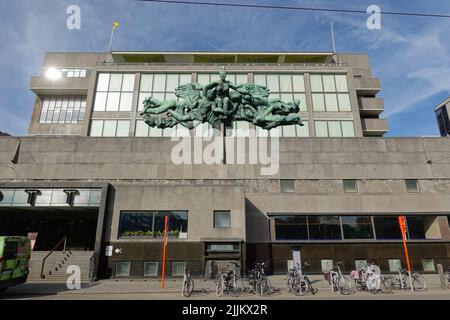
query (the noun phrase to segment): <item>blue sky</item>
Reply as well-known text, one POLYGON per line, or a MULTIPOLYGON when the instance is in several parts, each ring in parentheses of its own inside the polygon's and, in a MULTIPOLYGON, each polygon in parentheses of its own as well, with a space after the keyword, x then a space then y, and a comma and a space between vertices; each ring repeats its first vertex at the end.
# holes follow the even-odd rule
MULTIPOLYGON (((16 135, 25 135, 33 107, 34 95, 28 88, 30 77, 39 74, 45 51, 107 51, 112 21, 116 17, 121 23, 116 35, 114 50, 181 51, 185 50, 238 51, 331 51, 329 20, 334 20, 338 52, 366 52, 370 55, 374 76, 382 78, 382 91, 379 96, 385 99, 385 111, 381 116, 388 119, 390 128, 389 136, 422 136, 439 135, 433 111, 434 106, 450 95, 450 44, 448 40, 450 29, 450 19, 389 16, 382 16, 382 30, 368 30, 365 25, 368 15, 337 13, 328 13, 257 9, 229 8, 144 3, 131 0, 17 0, 0 2, 1 45, 0 61, 0 130, 16 135), (69 5, 78 5, 81 9, 81 30, 67 30, 66 25, 66 10, 69 5)), ((364 10, 371 4, 379 5, 383 11, 406 11, 450 14, 450 2, 438 0, 390 0, 305 1, 297 0, 221 0, 225 2, 342 8, 364 10)))

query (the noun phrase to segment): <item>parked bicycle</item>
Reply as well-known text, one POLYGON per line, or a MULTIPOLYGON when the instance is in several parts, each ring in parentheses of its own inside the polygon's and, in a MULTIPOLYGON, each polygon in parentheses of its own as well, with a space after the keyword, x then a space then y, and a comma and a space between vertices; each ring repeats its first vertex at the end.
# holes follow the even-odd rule
POLYGON ((397 289, 410 290, 411 288, 411 283, 414 290, 417 291, 424 291, 426 288, 426 281, 424 277, 420 274, 415 272, 416 273, 411 273, 411 277, 406 269, 399 269, 398 274, 394 276, 390 276, 386 277, 385 281, 390 284, 393 289, 397 289))
POLYGON ((271 285, 270 281, 266 275, 264 269, 266 265, 265 263, 256 263, 254 268, 248 272, 248 281, 250 290, 254 293, 257 293, 262 296, 265 296, 269 294, 271 290, 271 285))
POLYGON ((448 267, 448 271, 446 273, 447 276, 446 281, 446 285, 449 290, 450 288, 450 267, 448 267))
POLYGON ((381 292, 387 294, 393 291, 390 283, 386 281, 385 277, 381 275, 381 271, 379 267, 372 263, 368 263, 365 269, 351 271, 351 278, 355 281, 356 289, 359 291, 365 290, 371 293, 375 294, 381 292))
POLYGON ((186 297, 190 297, 192 295, 194 288, 194 282, 192 278, 191 277, 190 270, 186 270, 184 276, 183 282, 182 295, 186 297))
POLYGON ((217 278, 216 289, 216 295, 221 298, 225 292, 235 297, 239 297, 243 292, 245 287, 243 279, 239 278, 236 273, 236 269, 240 266, 234 262, 234 268, 230 268, 230 266, 228 263, 227 266, 228 270, 224 273, 219 273, 217 278))
POLYGON ((343 262, 338 262, 333 268, 333 269, 328 272, 324 273, 324 277, 328 282, 332 288, 333 292, 337 291, 341 294, 344 295, 348 295, 352 293, 353 292, 351 284, 351 282, 348 278, 344 276, 340 268, 341 263, 343 262))
POLYGON ((302 296, 310 292, 314 295, 318 292, 318 289, 313 288, 312 284, 307 276, 303 274, 302 270, 309 266, 309 264, 305 262, 302 269, 298 263, 294 269, 289 271, 288 276, 287 283, 289 292, 294 292, 294 294, 302 296))

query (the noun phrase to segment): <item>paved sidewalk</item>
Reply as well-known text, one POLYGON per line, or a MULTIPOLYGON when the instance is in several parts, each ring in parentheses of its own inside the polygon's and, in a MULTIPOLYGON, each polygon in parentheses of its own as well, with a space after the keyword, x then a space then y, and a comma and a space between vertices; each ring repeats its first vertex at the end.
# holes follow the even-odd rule
MULTIPOLYGON (((83 284, 81 290, 68 290, 66 284, 30 283, 11 288, 0 298, 5 299, 54 299, 65 300, 106 299, 110 300, 135 299, 157 300, 162 299, 186 299, 181 296, 182 279, 169 279, 165 282, 165 289, 161 289, 161 281, 154 279, 145 281, 141 279, 133 280, 104 280, 89 284, 83 284)), ((348 296, 343 296, 338 293, 333 293, 327 282, 320 276, 310 276, 314 287, 320 289, 316 296, 309 294, 300 298, 287 291, 285 276, 271 276, 270 278, 273 288, 278 289, 267 297, 263 297, 245 292, 239 299, 309 299, 322 300, 335 299, 348 300, 363 299, 372 300, 397 299, 410 300, 415 299, 450 300, 450 290, 442 290, 432 283, 425 292, 395 291, 391 294, 373 294, 366 292, 356 292, 348 296)), ((218 298, 215 293, 215 283, 211 280, 206 280, 194 278, 195 287, 193 295, 187 299, 237 299, 227 296, 218 298)))

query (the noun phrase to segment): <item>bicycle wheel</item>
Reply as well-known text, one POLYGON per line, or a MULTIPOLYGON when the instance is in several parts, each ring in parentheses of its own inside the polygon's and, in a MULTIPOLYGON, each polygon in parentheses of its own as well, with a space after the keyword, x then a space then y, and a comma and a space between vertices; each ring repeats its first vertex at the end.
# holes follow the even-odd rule
POLYGON ((343 276, 340 276, 336 278, 336 285, 338 290, 340 294, 345 295, 350 295, 352 292, 351 282, 343 276))
POLYGON ((309 290, 309 287, 307 281, 302 277, 297 281, 294 292, 297 295, 302 296, 306 295, 309 290))
POLYGON ((419 291, 424 291, 426 288, 426 282, 425 278, 421 275, 417 273, 413 273, 415 274, 412 274, 412 283, 414 290, 419 291))
POLYGON ((184 283, 183 290, 183 295, 186 297, 192 296, 191 295, 194 289, 194 283, 192 279, 190 278, 188 278, 184 283))
POLYGON ((259 295, 264 296, 268 295, 270 291, 270 281, 266 278, 261 278, 257 281, 256 288, 259 295))
POLYGON ((380 286, 381 292, 385 294, 389 294, 393 292, 393 289, 391 283, 384 277, 382 277, 381 280, 380 286))
POLYGON ((221 275, 218 279, 216 286, 216 294, 218 297, 222 297, 223 295, 224 287, 223 289, 224 284, 224 280, 222 276, 221 275))
POLYGON ((235 297, 239 297, 243 293, 244 289, 244 283, 243 279, 239 279, 239 278, 234 277, 229 281, 227 291, 231 296, 235 297))

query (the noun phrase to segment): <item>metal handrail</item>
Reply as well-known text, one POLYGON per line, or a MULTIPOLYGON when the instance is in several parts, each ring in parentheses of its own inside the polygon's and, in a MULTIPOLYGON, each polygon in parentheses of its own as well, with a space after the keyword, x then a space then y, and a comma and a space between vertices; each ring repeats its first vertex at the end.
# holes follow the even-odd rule
POLYGON ((64 238, 60 240, 48 254, 43 258, 41 268, 41 272, 40 276, 42 280, 43 279, 45 278, 44 271, 45 263, 48 257, 64 242, 64 249, 63 249, 65 252, 66 246, 67 236, 64 237, 64 238))

